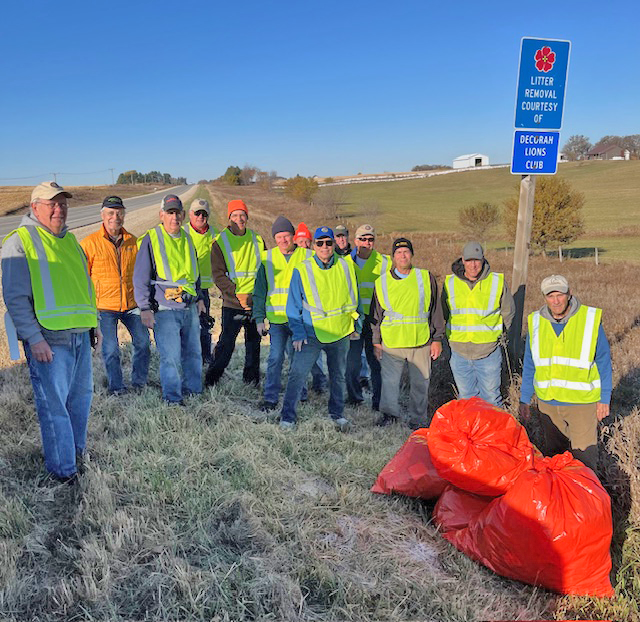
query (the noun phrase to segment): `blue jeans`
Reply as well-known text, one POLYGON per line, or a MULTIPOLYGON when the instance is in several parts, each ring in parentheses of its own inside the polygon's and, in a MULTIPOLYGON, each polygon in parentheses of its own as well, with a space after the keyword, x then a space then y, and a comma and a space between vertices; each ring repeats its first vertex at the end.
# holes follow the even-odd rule
POLYGON ((160 358, 159 374, 162 387, 162 396, 165 401, 172 402, 180 402, 184 396, 191 394, 198 394, 202 392, 202 364, 200 338, 200 325, 196 306, 193 305, 186 309, 172 310, 160 310, 155 313, 154 335, 160 358))
POLYGON ((501 379, 502 357, 501 348, 497 347, 491 354, 484 358, 476 360, 469 360, 451 351, 450 365, 459 393, 459 399, 466 399, 477 396, 488 402, 500 407, 502 406, 502 399, 500 391, 501 379))
POLYGON ((67 477, 76 473, 76 454, 84 451, 86 445, 87 427, 93 392, 92 360, 89 331, 81 333, 71 334, 69 345, 50 345, 54 354, 52 363, 37 362, 27 342, 24 342, 24 349, 28 364, 34 395, 35 406, 39 421, 46 468, 51 473, 59 477, 67 477))
MULTIPOLYGON (((282 370, 285 354, 291 362, 293 358, 293 349, 291 339, 291 334, 288 324, 271 324, 269 329, 270 345, 264 389, 264 402, 278 403, 281 386, 281 380, 282 370)), ((313 381, 313 388, 320 391, 326 387, 326 377, 317 360, 311 370, 313 381)), ((307 387, 305 382, 300 398, 305 401, 307 397, 307 387)))
POLYGON ((322 343, 314 337, 308 336, 307 343, 303 344, 300 352, 294 352, 294 356, 291 364, 281 412, 281 420, 294 423, 297 418, 296 407, 301 395, 307 377, 322 350, 326 352, 329 377, 329 395, 328 408, 331 418, 335 420, 343 417, 344 407, 345 379, 346 360, 349 347, 349 336, 332 343, 322 343))
POLYGON ((139 309, 135 309, 123 312, 105 311, 100 311, 100 329, 102 333, 102 354, 107 376, 109 392, 125 390, 120 358, 120 350, 117 335, 117 327, 118 321, 122 322, 131 336, 133 348, 131 382, 134 387, 139 387, 147 384, 150 356, 150 345, 149 330, 142 324, 139 309))

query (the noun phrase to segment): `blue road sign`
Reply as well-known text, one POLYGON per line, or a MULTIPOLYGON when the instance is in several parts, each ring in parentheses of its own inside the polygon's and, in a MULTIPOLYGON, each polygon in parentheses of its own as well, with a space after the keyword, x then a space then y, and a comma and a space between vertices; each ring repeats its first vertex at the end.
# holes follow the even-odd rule
POLYGON ((511 168, 511 174, 544 174, 551 175, 556 173, 559 145, 559 132, 545 132, 516 130, 514 134, 513 153, 511 168))
POLYGON ((522 37, 515 114, 515 129, 561 130, 571 42, 563 40, 542 39, 522 37))

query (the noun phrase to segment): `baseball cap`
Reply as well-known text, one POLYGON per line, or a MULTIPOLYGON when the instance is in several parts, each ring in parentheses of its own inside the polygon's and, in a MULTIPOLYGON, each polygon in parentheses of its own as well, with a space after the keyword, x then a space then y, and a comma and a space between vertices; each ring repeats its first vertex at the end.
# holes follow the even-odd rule
POLYGON ((392 249, 392 257, 396 250, 400 248, 408 248, 413 256, 414 253, 413 246, 410 240, 406 238, 398 238, 393 242, 392 249))
POLYGON ((471 260, 484 260, 484 255, 482 246, 477 242, 468 242, 463 249, 462 255, 462 259, 466 261, 471 260))
POLYGON ((357 228, 355 235, 356 238, 359 238, 365 235, 369 235, 375 237, 375 230, 373 226, 369 224, 364 224, 357 228))
POLYGON ((32 202, 38 199, 49 200, 60 194, 62 194, 68 198, 72 198, 72 194, 64 190, 64 188, 59 185, 54 181, 47 181, 39 184, 32 190, 31 201, 32 202))
POLYGON ((547 277, 542 281, 541 286, 541 291, 545 296, 552 292, 569 293, 569 285, 567 280, 564 276, 560 275, 552 275, 547 277))
POLYGON ((115 208, 113 209, 123 208, 124 210, 125 206, 121 198, 114 195, 112 195, 105 198, 102 203, 102 208, 115 208))
POLYGON ((190 208, 190 212, 195 213, 199 211, 205 211, 210 216, 210 209, 208 201, 204 199, 195 199, 191 204, 190 208))
POLYGON ((328 238, 334 239, 334 233, 331 228, 325 226, 321 226, 316 229, 314 233, 313 239, 328 238))
POLYGON ((343 235, 347 237, 349 233, 347 228, 343 225, 339 225, 335 227, 334 232, 335 236, 343 235))
POLYGON ((161 205, 161 210, 166 212, 175 211, 183 212, 183 206, 181 200, 175 195, 170 194, 165 196, 162 200, 161 205))

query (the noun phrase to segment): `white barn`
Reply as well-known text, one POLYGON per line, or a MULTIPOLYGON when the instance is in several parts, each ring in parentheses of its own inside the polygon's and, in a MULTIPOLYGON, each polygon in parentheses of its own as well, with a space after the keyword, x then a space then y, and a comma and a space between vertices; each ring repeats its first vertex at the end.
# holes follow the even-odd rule
POLYGON ((489 160, 488 156, 478 153, 474 153, 472 154, 467 154, 456 157, 453 161, 453 169, 459 169, 479 167, 489 165, 489 160))

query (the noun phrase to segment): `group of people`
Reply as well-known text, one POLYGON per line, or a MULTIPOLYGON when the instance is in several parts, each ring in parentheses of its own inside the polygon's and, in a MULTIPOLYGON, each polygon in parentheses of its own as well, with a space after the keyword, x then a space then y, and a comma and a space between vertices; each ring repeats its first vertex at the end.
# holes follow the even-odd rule
MULTIPOLYGON (((168 195, 162 199, 158 224, 138 239, 124 228, 126 206, 118 196, 105 197, 101 208, 102 228, 79 243, 66 226, 69 192, 54 182, 43 182, 33 190, 29 211, 18 228, 2 241, 2 277, 7 333, 12 352, 20 339, 27 358, 48 472, 56 479, 74 482, 86 444, 86 432, 93 391, 90 346, 101 347, 110 394, 118 395, 143 388, 148 380, 151 328, 158 352, 163 400, 182 405, 187 396, 201 393, 204 385, 218 385, 230 361, 241 328, 245 334, 244 383, 260 385, 260 340, 268 335, 270 344, 261 410, 275 411, 284 385, 279 424, 285 430, 296 425, 298 404, 306 399, 309 375, 312 389, 323 393, 328 380, 328 414, 340 429, 346 429, 345 404, 363 404, 361 374, 364 358, 370 370, 372 409, 380 412, 376 425, 385 426, 401 420, 413 425, 426 425, 431 366, 447 341, 451 350, 450 365, 460 398, 479 397, 501 407, 502 335, 514 317, 515 305, 503 274, 492 271, 480 243, 468 242, 440 288, 432 273, 413 265, 414 249, 411 240, 401 237, 393 241, 390 256, 375 250, 376 230, 368 223, 357 228, 352 249, 346 226, 320 226, 312 233, 303 222, 296 229, 286 217, 278 217, 271 228, 275 245, 268 250, 262 237, 248 227, 249 209, 243 200, 229 201, 226 227, 219 232, 209 223, 210 207, 204 198, 192 201, 187 219, 180 197, 168 195), (131 333, 133 356, 130 389, 124 383, 117 332, 118 321, 131 333), (222 296, 221 335, 212 349, 209 289, 215 284, 222 296), (399 407, 400 385, 404 367, 408 366, 409 410, 399 407), (282 382, 284 358, 289 357, 289 376, 282 382)), ((520 410, 523 419, 529 416, 529 403, 535 393, 545 434, 554 453, 568 448, 594 470, 597 462, 597 422, 608 414, 612 380, 609 346, 601 324, 601 310, 580 304, 563 276, 552 275, 541 282, 546 304, 529 316, 520 410)))

